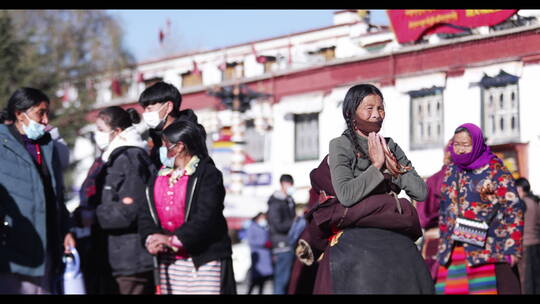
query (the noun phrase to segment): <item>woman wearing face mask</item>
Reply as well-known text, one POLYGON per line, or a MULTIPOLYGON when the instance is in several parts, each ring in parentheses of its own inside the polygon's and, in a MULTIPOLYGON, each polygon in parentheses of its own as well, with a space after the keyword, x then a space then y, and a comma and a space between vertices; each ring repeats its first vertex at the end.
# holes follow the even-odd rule
POLYGON ((55 293, 60 292, 57 278, 61 270, 61 256, 76 245, 72 234, 68 232, 70 228, 69 214, 63 200, 63 184, 59 157, 50 134, 45 131, 49 118, 49 99, 43 92, 32 88, 20 88, 10 98, 2 116, 13 122, 9 125, 0 125, 0 272, 0 293, 28 294, 55 293))
POLYGON ((119 294, 151 294, 153 290, 152 258, 142 245, 137 229, 138 217, 138 209, 146 204, 145 188, 149 179, 156 171, 144 148, 145 144, 141 139, 139 134, 132 124, 139 119, 137 112, 133 109, 125 110, 114 105, 99 112, 96 124, 98 130, 95 137, 97 145, 103 150, 101 157, 104 164, 96 180, 96 187, 101 199, 96 211, 97 221, 105 236, 109 265, 101 265, 96 267, 110 267, 117 284, 119 294))
MULTIPOLYGON (((174 85, 160 81, 145 89, 139 97, 139 104, 143 107, 144 111, 142 115, 144 122, 149 129, 149 134, 152 141, 151 146, 150 157, 158 168, 163 164, 160 161, 159 150, 162 145, 161 135, 162 131, 175 121, 183 119, 189 120, 198 125, 197 117, 191 109, 180 110, 182 101, 182 97, 179 91, 174 85)), ((206 132, 201 128, 204 139, 206 140, 206 132)))
POLYGON ((251 294, 255 286, 259 288, 259 294, 263 293, 265 282, 272 279, 273 271, 270 237, 265 213, 259 212, 253 219, 247 231, 247 238, 251 253, 251 264, 248 294, 251 294))
POLYGON ((147 191, 149 204, 141 210, 139 229, 143 242, 150 253, 157 256, 160 276, 159 292, 165 294, 236 294, 236 289, 231 258, 232 252, 231 241, 228 234, 227 224, 223 214, 225 191, 221 172, 217 169, 208 154, 201 130, 196 124, 186 120, 181 120, 172 124, 163 131, 162 139, 164 144, 160 149, 161 161, 164 165, 155 177, 150 181, 147 191))
MULTIPOLYGON (((386 201, 392 202, 397 217, 410 207, 410 202, 397 198, 397 194, 403 189, 410 198, 421 201, 426 198, 427 192, 425 183, 416 172, 400 147, 390 138, 384 138, 378 133, 385 118, 385 112, 382 93, 374 86, 367 84, 360 84, 348 89, 343 105, 343 114, 347 127, 343 134, 330 142, 328 161, 332 185, 339 203, 347 208, 341 218, 346 222, 346 211, 355 205, 370 204, 374 198, 379 202, 386 201)), ((401 231, 383 228, 351 226, 339 222, 331 230, 335 233, 330 239, 330 244, 320 262, 319 271, 327 271, 330 284, 326 290, 331 293, 366 294, 429 294, 434 292, 432 280, 425 264, 412 239, 401 231)))
POLYGON ((450 149, 452 162, 446 169, 441 189, 442 195, 439 214, 439 226, 440 234, 437 259, 439 264, 436 287, 437 294, 520 294, 520 287, 516 265, 522 257, 525 204, 519 199, 514 179, 510 172, 484 142, 484 137, 480 128, 473 124, 467 123, 460 126, 455 130, 450 149))

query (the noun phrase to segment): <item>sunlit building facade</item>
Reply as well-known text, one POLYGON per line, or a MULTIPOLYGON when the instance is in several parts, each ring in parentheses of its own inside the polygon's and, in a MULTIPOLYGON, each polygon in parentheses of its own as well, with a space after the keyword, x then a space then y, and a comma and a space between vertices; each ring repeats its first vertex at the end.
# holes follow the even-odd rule
MULTIPOLYGON (((539 102, 540 56, 539 14, 537 10, 521 10, 509 20, 498 26, 477 28, 465 34, 432 34, 413 44, 399 44, 390 26, 373 26, 364 11, 345 10, 336 12, 332 26, 206 51, 196 52, 138 63, 136 68, 114 78, 108 77, 96 82, 96 110, 111 105, 140 108, 137 104, 139 93, 156 81, 162 80, 176 85, 183 95, 182 108, 193 108, 207 131, 209 151, 224 174, 228 190, 225 213, 232 228, 239 228, 241 221, 265 210, 268 197, 278 188, 280 174, 290 173, 295 180, 297 202, 307 204, 310 185, 309 174, 328 153, 330 140, 346 130, 340 107, 347 91, 353 84, 372 83, 380 88, 384 96, 386 115, 381 134, 393 138, 405 152, 421 176, 428 177, 442 167, 443 148, 457 126, 468 121, 481 126, 493 151, 500 154, 516 176, 526 176, 530 181, 533 189, 540 192, 540 159, 533 157, 540 154, 540 122, 536 117, 540 110, 539 102), (253 101, 245 113, 236 113, 208 94, 208 90, 239 84, 272 96, 253 101), (240 173, 241 179, 233 180, 232 172, 240 173)), ((81 161, 80 171, 83 175, 86 157, 81 153, 74 158, 81 161)), ((88 149, 78 148, 90 155, 88 149)), ((88 144, 81 138, 80 145, 88 144)))

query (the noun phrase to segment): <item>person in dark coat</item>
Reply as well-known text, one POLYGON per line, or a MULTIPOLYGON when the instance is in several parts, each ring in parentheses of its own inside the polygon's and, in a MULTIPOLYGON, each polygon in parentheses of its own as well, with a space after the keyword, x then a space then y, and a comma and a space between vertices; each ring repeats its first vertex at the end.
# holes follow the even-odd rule
POLYGON ((236 285, 232 265, 232 246, 225 218, 223 214, 225 193, 222 174, 216 167, 212 159, 208 156, 203 135, 198 125, 188 120, 179 120, 167 127, 162 134, 163 145, 160 149, 160 158, 163 165, 156 176, 152 178, 147 188, 148 204, 140 209, 139 230, 142 241, 148 252, 157 258, 156 269, 159 273, 159 293, 166 294, 236 294, 236 285))
POLYGON ((61 258, 63 254, 71 251, 76 245, 74 237, 69 231, 72 225, 64 201, 62 172, 58 151, 51 136, 46 130, 49 119, 49 99, 42 91, 32 88, 19 88, 8 100, 6 109, 0 115, 12 123, 8 125, 0 124, 0 294, 53 294, 62 293, 58 278, 63 270, 61 258))
POLYGON ((247 230, 247 239, 251 253, 251 258, 250 281, 248 291, 250 295, 255 287, 259 287, 259 294, 263 293, 265 282, 272 279, 273 271, 271 248, 271 245, 266 217, 265 213, 259 212, 252 220, 247 230))
MULTIPOLYGON (((313 286, 317 271, 317 263, 311 263, 309 266, 304 264, 300 258, 296 254, 296 250, 301 239, 305 242, 306 239, 309 239, 308 235, 309 233, 309 227, 306 219, 306 223, 303 230, 300 235, 293 248, 295 252, 295 257, 289 282, 287 294, 313 294, 313 286)), ((309 191, 309 197, 307 205, 304 209, 304 220, 307 213, 318 205, 320 197, 319 191, 312 186, 309 191)))
MULTIPOLYGON (((182 96, 178 89, 173 85, 162 81, 159 81, 145 89, 141 94, 138 102, 144 108, 143 116, 143 120, 149 128, 149 135, 151 139, 150 152, 150 157, 158 169, 162 164, 160 161, 159 150, 162 145, 161 133, 164 129, 177 120, 187 119, 197 124, 197 115, 190 109, 180 110, 182 102, 182 96)), ((206 132, 199 124, 204 140, 206 140, 206 132)))
POLYGON ((101 194, 101 201, 97 207, 96 214, 99 227, 104 231, 107 242, 108 261, 114 277, 120 294, 152 294, 154 285, 152 258, 142 245, 138 230, 138 211, 141 206, 146 204, 145 188, 149 179, 156 171, 145 149, 145 145, 136 129, 131 125, 139 119, 137 112, 133 109, 126 110, 114 105, 99 112, 96 122, 97 129, 96 136, 96 142, 104 151, 101 156, 104 163, 100 176, 96 182, 96 186, 101 194))
POLYGON ((77 248, 80 258, 80 269, 84 277, 85 288, 86 294, 113 294, 118 293, 118 288, 109 264, 107 248, 107 236, 105 232, 99 225, 96 218, 96 209, 99 205, 101 201, 101 193, 102 187, 98 187, 98 179, 102 171, 104 164, 101 157, 97 157, 87 173, 87 175, 80 188, 79 195, 80 201, 79 205, 73 212, 74 223, 77 228, 86 233, 77 236, 77 248))
POLYGON ((294 189, 294 181, 291 175, 287 174, 283 174, 280 178, 280 190, 274 192, 268 200, 268 204, 267 217, 270 230, 270 236, 272 244, 272 251, 274 263, 274 294, 286 294, 291 272, 293 267, 294 255, 293 249, 289 243, 288 235, 296 215, 294 198, 292 196, 294 189))
POLYGON ((516 187, 519 197, 526 205, 524 220, 523 245, 523 257, 518 264, 522 294, 540 294, 540 205, 540 198, 531 191, 531 187, 529 182, 525 177, 521 177, 516 180, 516 187))

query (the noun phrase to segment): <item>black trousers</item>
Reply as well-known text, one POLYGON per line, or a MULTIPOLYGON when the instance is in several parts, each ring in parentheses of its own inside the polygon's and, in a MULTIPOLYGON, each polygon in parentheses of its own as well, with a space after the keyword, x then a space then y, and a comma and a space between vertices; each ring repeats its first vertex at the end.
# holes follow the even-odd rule
POLYGON ((154 294, 155 290, 153 275, 153 271, 149 271, 128 276, 116 276, 115 278, 119 289, 119 293, 125 295, 149 295, 154 294))

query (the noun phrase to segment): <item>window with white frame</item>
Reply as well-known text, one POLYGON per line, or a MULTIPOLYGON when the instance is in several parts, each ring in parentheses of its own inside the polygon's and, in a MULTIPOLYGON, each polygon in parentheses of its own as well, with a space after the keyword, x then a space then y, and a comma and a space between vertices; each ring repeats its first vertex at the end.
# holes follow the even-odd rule
POLYGON ((250 161, 259 162, 264 162, 267 135, 256 130, 255 124, 253 119, 251 119, 246 121, 245 138, 246 144, 245 149, 247 158, 248 156, 250 161))
POLYGON ((319 158, 319 113, 311 113, 307 114, 294 114, 295 132, 295 161, 316 160, 319 158))
POLYGON ((443 100, 442 87, 433 87, 431 88, 408 92, 411 99, 411 118, 410 123, 411 137, 411 149, 417 150, 438 147, 444 144, 443 100))
POLYGON ((519 140, 520 135, 519 118, 519 102, 518 77, 507 73, 501 70, 499 74, 494 77, 484 76, 480 82, 482 89, 482 129, 487 140, 487 144, 501 144, 519 140))
POLYGON ((144 79, 145 88, 147 88, 158 82, 163 81, 163 79, 164 78, 160 77, 155 76, 157 77, 147 78, 149 79, 144 79))
POLYGON ((244 77, 244 63, 242 62, 230 62, 226 63, 225 68, 222 72, 222 80, 225 81, 229 80, 238 79, 244 77))
POLYGON ((308 51, 307 53, 309 56, 309 61, 314 63, 317 62, 327 62, 332 60, 335 59, 335 51, 336 47, 335 46, 332 46, 328 47, 323 47, 318 49, 314 51, 308 51))
POLYGON ((182 79, 181 87, 184 88, 196 86, 199 86, 203 84, 202 72, 195 73, 192 71, 188 71, 188 72, 180 74, 180 75, 182 79))

